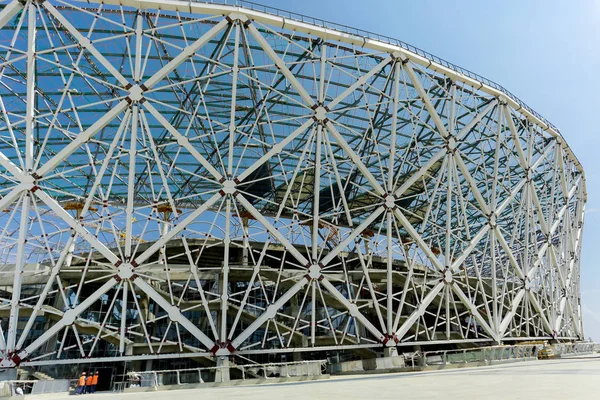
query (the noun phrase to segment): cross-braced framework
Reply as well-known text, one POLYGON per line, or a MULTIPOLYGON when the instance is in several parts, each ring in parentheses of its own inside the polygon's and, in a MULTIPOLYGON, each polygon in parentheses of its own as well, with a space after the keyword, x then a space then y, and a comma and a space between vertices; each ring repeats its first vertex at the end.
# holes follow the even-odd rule
POLYGON ((276 353, 322 350, 373 351, 411 345, 517 341, 535 338, 575 340, 583 338, 579 289, 579 258, 586 193, 583 170, 557 130, 511 95, 461 70, 393 43, 250 8, 189 2, 116 0, 97 2, 12 0, 0 11, 0 251, 2 274, 0 278, 0 357, 2 366, 53 364, 78 360, 127 360, 276 353))

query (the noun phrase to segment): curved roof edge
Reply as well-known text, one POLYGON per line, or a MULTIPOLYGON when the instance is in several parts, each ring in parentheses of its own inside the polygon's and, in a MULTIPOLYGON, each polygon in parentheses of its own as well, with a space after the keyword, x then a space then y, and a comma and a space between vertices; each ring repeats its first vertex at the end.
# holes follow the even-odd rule
POLYGON ((141 9, 155 9, 205 14, 217 14, 228 15, 235 12, 244 14, 254 20, 274 26, 304 33, 318 36, 325 40, 336 40, 378 51, 391 53, 399 52, 415 63, 443 74, 453 79, 495 96, 502 98, 518 112, 556 138, 570 157, 582 175, 584 186, 584 195, 587 199, 585 172, 582 165, 558 129, 547 120, 502 86, 477 74, 442 59, 399 40, 346 26, 274 8, 243 0, 236 0, 236 5, 225 4, 227 0, 213 0, 209 3, 205 2, 172 0, 75 0, 90 4, 96 3, 135 7, 141 9))

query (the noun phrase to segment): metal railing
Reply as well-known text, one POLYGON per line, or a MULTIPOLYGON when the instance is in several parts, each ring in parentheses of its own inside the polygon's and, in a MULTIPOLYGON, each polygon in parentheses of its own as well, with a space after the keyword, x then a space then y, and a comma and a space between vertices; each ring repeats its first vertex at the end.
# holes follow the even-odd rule
POLYGON ((235 364, 222 366, 149 371, 132 372, 119 376, 123 380, 113 383, 113 391, 121 392, 127 388, 138 387, 153 387, 173 385, 196 384, 211 382, 224 382, 228 380, 269 379, 281 377, 317 376, 322 375, 322 369, 328 360, 314 360, 310 361, 287 362, 259 364, 249 364, 245 365, 235 364), (231 371, 238 371, 238 373, 231 376, 231 371), (228 374, 231 379, 225 379, 228 374))
POLYGON ((403 354, 407 366, 415 368, 429 366, 453 364, 481 363, 485 363, 489 365, 500 362, 524 360, 530 358, 538 358, 538 351, 547 346, 551 348, 554 354, 558 356, 580 355, 594 353, 596 344, 592 342, 583 342, 581 343, 564 343, 551 345, 543 344, 535 344, 504 346, 494 346, 466 349, 433 351, 409 353, 403 354))
POLYGON ((524 360, 531 358, 536 358, 541 345, 514 345, 510 346, 495 346, 465 349, 430 351, 424 352, 406 353, 402 355, 405 357, 405 362, 408 367, 419 368, 429 366, 437 366, 452 365, 472 363, 484 363, 489 365, 500 362, 524 360))
POLYGON ((337 23, 332 22, 281 9, 274 7, 262 5, 251 1, 243 0, 210 0, 206 1, 192 0, 194 2, 198 2, 231 6, 240 7, 281 17, 285 19, 308 24, 323 28, 334 30, 339 32, 388 44, 394 45, 422 57, 462 75, 477 81, 481 84, 485 85, 501 92, 513 100, 522 108, 526 110, 545 124, 549 128, 560 134, 559 129, 554 125, 522 101, 516 96, 502 86, 478 74, 454 64, 434 55, 419 48, 397 39, 387 36, 337 23))
POLYGON ((583 342, 581 343, 566 343, 556 344, 552 346, 553 353, 559 357, 566 356, 587 354, 596 353, 596 343, 592 342, 583 342))

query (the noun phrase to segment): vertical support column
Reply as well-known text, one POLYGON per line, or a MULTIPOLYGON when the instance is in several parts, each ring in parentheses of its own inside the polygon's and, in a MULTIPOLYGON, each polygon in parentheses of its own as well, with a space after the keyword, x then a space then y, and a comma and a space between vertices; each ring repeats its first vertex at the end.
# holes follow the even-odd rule
MULTIPOLYGON (((446 168, 447 179, 446 204, 446 224, 444 258, 445 269, 449 269, 452 264, 451 243, 452 200, 452 180, 454 173, 454 167, 452 153, 448 154, 446 168)), ((447 340, 451 340, 451 302, 450 298, 452 294, 450 283, 444 287, 443 296, 445 300, 444 304, 445 312, 445 330, 447 340)), ((452 137, 455 131, 456 86, 453 81, 451 84, 451 100, 448 119, 448 124, 449 136, 452 137)), ((440 173, 443 173, 443 165, 440 173)), ((460 325, 460 321, 457 320, 457 324, 460 325)), ((457 314, 457 319, 459 318, 457 314)))
MULTIPOLYGON (((452 264, 451 257, 451 251, 450 240, 451 236, 452 206, 452 179, 454 172, 453 161, 453 157, 450 155, 447 160, 447 187, 446 210, 446 221, 445 250, 444 254, 445 262, 445 268, 449 268, 452 264)), ((451 138, 454 131, 454 127, 456 92, 456 86, 453 82, 451 86, 451 103, 449 113, 449 129, 451 138)))
POLYGON ((119 353, 124 356, 125 349, 125 345, 124 340, 125 342, 126 327, 127 329, 126 322, 127 307, 128 295, 128 282, 125 280, 122 289, 122 296, 121 317, 120 334, 119 349, 119 353))
POLYGON ((317 131, 315 143, 315 156, 313 178, 313 217, 311 233, 311 263, 313 264, 317 263, 318 253, 319 221, 320 211, 319 207, 320 197, 320 181, 321 159, 321 149, 323 129, 322 123, 317 126, 317 131))
POLYGON ((311 288, 311 300, 312 298, 311 309, 311 346, 315 347, 316 337, 316 315, 317 311, 316 302, 316 282, 314 279, 310 282, 311 288))
POLYGON ((129 166, 128 181, 128 193, 126 215, 126 233, 124 246, 125 248, 125 256, 128 262, 131 258, 133 228, 133 213, 135 194, 135 171, 136 173, 137 141, 138 117, 139 117, 138 106, 134 105, 132 109, 132 122, 130 134, 129 166))
POLYGON ((229 276, 230 243, 231 225, 231 200, 230 195, 227 195, 226 204, 226 220, 224 246, 224 256, 222 270, 221 301, 220 335, 221 341, 224 342, 227 338, 227 320, 228 298, 229 276))
MULTIPOLYGON (((394 97, 392 115, 390 141, 387 183, 387 194, 392 196, 394 192, 394 170, 396 147, 396 136, 399 96, 399 82, 401 70, 401 64, 397 59, 394 63, 394 76, 393 95, 394 97)), ((393 215, 391 209, 386 212, 387 220, 387 272, 386 276, 387 282, 386 292, 387 298, 386 306, 387 310, 386 316, 387 322, 387 334, 388 338, 392 337, 394 333, 393 303, 393 248, 392 244, 393 234, 393 215)), ((388 348, 384 351, 389 352, 391 348, 388 348)), ((395 346, 392 350, 397 352, 395 346)))
MULTIPOLYGON (((558 315, 555 322, 555 330, 560 334, 563 321, 565 320, 565 313, 569 313, 575 333, 579 338, 584 339, 581 322, 581 316, 578 311, 574 312, 572 303, 570 298, 574 296, 578 301, 580 292, 578 287, 579 281, 579 257, 581 246, 584 210, 584 205, 583 201, 579 200, 575 208, 575 214, 573 222, 563 224, 567 227, 564 231, 565 238, 562 245, 564 247, 562 251, 565 264, 565 271, 566 275, 561 283, 562 292, 558 315)), ((583 183, 581 180, 577 185, 577 198, 582 199, 584 195, 583 192, 583 183)), ((561 152, 561 148, 557 146, 557 152, 561 152)), ((565 197, 565 206, 569 200, 565 197)), ((556 262, 556 268, 562 268, 556 262)), ((564 218, 567 219, 569 212, 567 212, 564 218)))
MULTIPOLYGON (((454 170, 454 159, 450 153, 447 158, 446 171, 447 176, 446 207, 446 221, 445 244, 445 250, 444 254, 445 264, 445 268, 449 269, 452 264, 451 245, 450 246, 452 228, 451 224, 452 220, 452 190, 454 170)), ((451 303, 450 299, 452 292, 449 284, 448 283, 444 289, 445 299, 445 311, 446 339, 450 340, 451 303)), ((460 325, 460 321, 456 322, 460 325)), ((453 93, 453 99, 454 97, 454 91, 453 93)), ((457 314, 456 318, 459 318, 457 314)))
POLYGON ((398 356, 398 352, 397 347, 393 346, 391 347, 385 347, 384 350, 384 357, 391 357, 398 356))
POLYGON ((216 362, 216 366, 218 367, 217 371, 215 375, 215 382, 230 382, 230 361, 228 356, 218 356, 216 362))
MULTIPOLYGON (((500 339, 502 334, 500 325, 501 315, 499 315, 499 307, 497 286, 498 284, 496 275, 497 267, 496 250, 497 249, 495 224, 490 231, 490 254, 492 277, 492 310, 493 328, 500 339)), ((503 124, 503 117, 502 106, 499 107, 498 113, 496 137, 495 155, 494 160, 494 177, 498 177, 499 173, 499 163, 501 139, 501 135, 503 124)), ((497 179, 493 179, 492 186, 492 195, 490 208, 495 215, 498 206, 497 185, 497 179)), ((502 285, 506 285, 505 281, 502 285)))
MULTIPOLYGON (((172 211, 170 205, 166 205, 162 204, 164 205, 158 207, 157 211, 159 212, 162 211, 163 213, 161 227, 161 236, 166 236, 169 231, 169 221, 172 211)), ((167 247, 163 246, 159 251, 160 256, 159 257, 159 264, 167 264, 167 247)))
POLYGON ((386 305, 387 311, 386 315, 387 323, 387 333, 389 339, 394 334, 392 333, 394 321, 393 316, 393 257, 392 240, 393 220, 393 216, 391 210, 386 211, 387 223, 387 256, 386 291, 387 299, 386 305))
MULTIPOLYGON (((323 130, 323 124, 320 120, 317 127, 315 142, 314 164, 313 175, 313 219, 310 231, 311 237, 311 255, 310 260, 313 265, 318 263, 318 247, 320 214, 320 183, 321 161, 321 153, 323 130)), ((311 336, 311 346, 315 346, 316 341, 317 305, 316 288, 317 282, 313 279, 310 283, 311 287, 311 322, 310 326, 311 336)), ((325 68, 326 52, 326 46, 321 45, 321 58, 319 86, 319 104, 323 105, 324 97, 325 68)))
POLYGON ((34 2, 30 2, 28 10, 28 39, 27 62, 27 82, 26 123, 26 147, 25 151, 26 167, 27 173, 31 173, 33 168, 34 146, 34 116, 36 100, 35 89, 35 82, 36 76, 35 72, 36 30, 36 6, 34 2))
POLYGON ((141 11, 139 9, 136 18, 136 27, 135 31, 136 39, 136 46, 134 78, 137 84, 141 81, 142 77, 142 66, 141 62, 142 58, 142 44, 143 36, 142 25, 143 21, 141 11))
POLYGON ((585 204, 583 201, 585 194, 585 184, 583 180, 579 183, 579 189, 578 198, 581 203, 580 210, 581 210, 578 216, 579 221, 578 224, 578 236, 577 245, 575 248, 575 252, 574 257, 576 257, 575 265, 575 269, 572 273, 575 281, 572 288, 577 301, 577 307, 576 312, 577 320, 574 324, 576 323, 578 328, 579 339, 585 340, 585 334, 583 326, 581 303, 580 274, 580 264, 583 229, 584 225, 585 208, 585 204))
POLYGON ((25 261, 25 245, 28 232, 30 197, 29 192, 23 195, 22 204, 17 252, 14 278, 13 279, 13 288, 11 299, 11 309, 8 329, 7 347, 7 353, 15 352, 16 334, 18 329, 19 309, 19 304, 21 293, 22 277, 25 261))
POLYGON ((451 247, 450 243, 451 239, 452 223, 452 180, 454 172, 454 160, 452 156, 448 156, 447 161, 447 165, 446 169, 447 177, 446 210, 446 221, 445 244, 445 268, 449 268, 452 264, 451 255, 451 247))
POLYGON ((401 69, 401 63, 397 60, 394 64, 394 80, 393 93, 394 97, 390 133, 390 144, 388 166, 387 189, 388 194, 394 193, 394 169, 396 149, 396 139, 397 121, 399 101, 399 89, 401 69))
POLYGON ((232 69, 231 107, 230 110, 229 137, 228 159, 227 172, 228 179, 233 179, 234 146, 236 137, 236 116, 237 90, 239 67, 238 68, 239 50, 239 40, 240 32, 239 21, 235 20, 235 44, 233 57, 234 57, 232 69))
POLYGON ((242 219, 243 238, 242 261, 242 266, 244 267, 248 267, 249 257, 249 246, 250 248, 249 239, 249 232, 248 228, 249 224, 249 218, 245 215, 242 219))
MULTIPOLYGON (((220 291, 221 297, 220 308, 219 335, 221 343, 227 341, 227 313, 228 307, 229 267, 231 239, 231 227, 232 205, 231 194, 226 195, 224 254, 222 268, 220 291)), ((233 22, 235 25, 235 37, 233 58, 232 75, 231 104, 230 112, 229 133, 228 158, 227 167, 227 179, 233 179, 233 174, 234 152, 236 137, 236 112, 237 90, 239 67, 238 68, 239 58, 240 28, 238 19, 233 22)), ((219 365, 219 359, 226 359, 227 366, 229 362, 229 357, 220 356, 217 361, 217 365, 219 365)), ((227 381, 230 372, 227 369, 227 381)))
MULTIPOLYGON (((523 271, 525 276, 528 276, 530 268, 530 264, 529 260, 530 256, 530 212, 530 185, 526 184, 523 190, 523 195, 522 200, 524 207, 525 228, 524 247, 525 251, 523 253, 524 260, 523 261, 523 271)), ((529 181, 531 174, 529 169, 531 165, 530 162, 532 150, 531 149, 531 140, 530 136, 527 136, 528 143, 527 154, 524 166, 526 175, 525 179, 529 181)), ((529 313, 530 309, 527 305, 525 308, 526 332, 526 336, 531 336, 530 327, 531 324, 529 320, 530 316, 529 313)), ((530 303, 530 295, 531 288, 529 288, 526 303, 526 305, 530 303)), ((526 129, 527 134, 529 135, 530 131, 526 129)), ((524 285, 528 285, 527 281, 524 285)))
MULTIPOLYGON (((311 232, 311 260, 313 264, 317 264, 318 250, 319 220, 319 214, 320 210, 319 205, 320 172, 321 164, 320 162, 321 154, 322 126, 320 123, 317 128, 316 146, 315 153, 314 177, 313 182, 313 220, 311 232)), ((316 341, 317 305, 316 287, 317 283, 314 279, 311 282, 311 299, 312 303, 311 314, 311 344, 314 348, 316 341)))
MULTIPOLYGON (((35 99, 35 61, 36 39, 36 7, 34 3, 29 3, 28 12, 28 39, 27 62, 27 74, 26 111, 25 120, 26 124, 25 141, 25 165, 27 173, 30 174, 33 168, 34 148, 34 125, 35 99)), ((22 203, 19 234, 16 259, 15 272, 13 283, 11 301, 11 308, 7 336, 6 349, 7 353, 15 352, 16 336, 18 328, 19 308, 19 303, 21 294, 22 278, 23 270, 25 263, 25 248, 26 238, 28 234, 29 213, 30 203, 30 194, 26 193, 22 199, 22 203)))

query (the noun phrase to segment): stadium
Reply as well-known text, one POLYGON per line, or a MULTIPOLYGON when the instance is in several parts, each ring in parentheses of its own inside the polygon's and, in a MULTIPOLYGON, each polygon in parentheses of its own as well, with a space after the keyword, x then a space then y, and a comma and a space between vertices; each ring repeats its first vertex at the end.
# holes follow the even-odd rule
POLYGON ((11 0, 0 11, 0 360, 0 367, 70 368, 81 364, 101 366, 129 364, 133 369, 325 358, 333 354, 346 359, 365 359, 423 349, 452 349, 543 340, 577 342, 584 338, 580 307, 579 262, 586 194, 584 171, 557 128, 500 85, 400 41, 364 31, 242 1, 233 5, 189 1, 123 0, 11 0))

